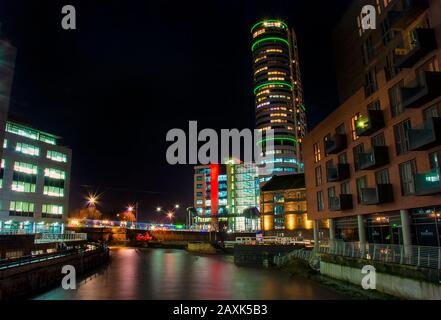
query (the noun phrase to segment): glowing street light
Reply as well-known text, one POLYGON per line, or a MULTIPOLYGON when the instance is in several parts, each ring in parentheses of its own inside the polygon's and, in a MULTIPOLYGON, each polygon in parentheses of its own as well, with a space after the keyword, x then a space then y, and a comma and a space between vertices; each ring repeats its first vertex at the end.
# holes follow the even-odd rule
POLYGON ((134 211, 134 207, 131 205, 130 204, 127 208, 127 211, 132 212, 134 211))
POLYGON ((163 209, 161 207, 157 207, 156 210, 158 212, 159 212, 163 209))
POLYGON ((175 204, 175 208, 178 209, 179 209, 180 205, 179 207, 179 204, 175 204))
POLYGON ((170 211, 167 213, 167 217, 171 220, 172 220, 174 216, 173 214, 174 213, 170 211))
POLYGON ((89 194, 87 198, 87 202, 88 206, 92 206, 93 207, 97 204, 98 200, 98 196, 93 194, 89 194))

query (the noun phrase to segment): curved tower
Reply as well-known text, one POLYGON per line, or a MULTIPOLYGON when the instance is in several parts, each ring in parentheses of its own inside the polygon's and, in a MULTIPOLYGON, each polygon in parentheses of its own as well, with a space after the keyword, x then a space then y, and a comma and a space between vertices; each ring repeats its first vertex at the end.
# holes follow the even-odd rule
POLYGON ((303 102, 303 93, 299 68, 296 36, 293 30, 289 30, 287 24, 280 20, 264 20, 257 23, 251 28, 252 40, 252 48, 254 80, 254 89, 256 112, 256 128, 263 131, 270 129, 274 129, 274 164, 272 172, 267 172, 261 178, 261 182, 268 180, 272 175, 290 174, 303 171, 302 140, 306 132, 306 125, 305 108, 303 102))

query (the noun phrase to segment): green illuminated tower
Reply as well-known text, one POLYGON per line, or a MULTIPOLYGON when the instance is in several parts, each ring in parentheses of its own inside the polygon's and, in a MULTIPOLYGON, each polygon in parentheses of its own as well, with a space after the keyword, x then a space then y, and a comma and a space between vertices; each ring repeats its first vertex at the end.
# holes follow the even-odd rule
POLYGON ((272 172, 266 172, 261 178, 261 183, 267 180, 272 176, 299 172, 303 172, 302 140, 306 132, 306 119, 302 88, 296 37, 294 30, 290 30, 285 22, 278 20, 264 20, 257 23, 251 28, 252 40, 252 49, 254 80, 254 89, 256 112, 256 128, 263 131, 270 129, 274 129, 274 164, 272 172))

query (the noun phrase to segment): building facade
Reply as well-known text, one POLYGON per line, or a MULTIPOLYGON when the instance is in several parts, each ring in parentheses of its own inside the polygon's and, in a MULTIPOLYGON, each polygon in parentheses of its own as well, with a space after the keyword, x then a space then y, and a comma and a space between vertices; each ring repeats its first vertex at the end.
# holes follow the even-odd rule
MULTIPOLYGON (((16 50, 7 40, 0 37, 0 142, 4 140, 4 131, 8 114, 11 90, 13 78, 15 64, 16 50)), ((2 154, 2 150, 0 147, 0 159, 2 154)), ((1 23, 0 25, 0 35, 1 37, 1 23)))
MULTIPOLYGON (((274 149, 268 152, 274 152, 274 166, 269 170, 264 171, 261 175, 261 183, 267 181, 274 175, 290 174, 303 171, 303 164, 302 141, 306 131, 306 122, 305 109, 299 64, 296 35, 282 20, 264 20, 257 23, 251 28, 252 40, 252 50, 254 81, 254 89, 256 113, 256 128, 262 131, 274 129, 274 149)), ((265 144, 265 137, 260 143, 265 144)))
MULTIPOLYGON (((261 219, 262 230, 268 235, 275 235, 292 236, 300 238, 309 239, 313 239, 313 222, 307 218, 305 179, 304 174, 290 174, 292 175, 275 176, 264 185, 261 189, 260 197, 261 219)), ((327 226, 326 221, 322 221, 321 230, 322 234, 327 226)))
POLYGON ((9 120, 6 125, 0 174, 0 200, 1 204, 0 215, 0 229, 7 230, 24 230, 28 232, 41 232, 62 233, 67 220, 69 200, 69 191, 71 156, 71 150, 58 144, 59 137, 35 129, 29 126, 9 120))
POLYGON ((344 102, 305 137, 305 166, 307 199, 309 219, 318 220, 330 219, 330 238, 353 241, 410 245, 437 246, 441 245, 441 191, 440 178, 441 144, 441 1, 405 1, 355 1, 341 21, 336 33, 339 57, 337 62, 340 94, 344 102), (377 30, 360 30, 360 11, 364 4, 374 4, 377 9, 377 30), (352 49, 361 43, 359 51, 352 49), (338 33, 344 26, 345 32, 338 33))
POLYGON ((194 182, 194 206, 196 213, 194 220, 194 225, 200 229, 215 229, 222 228, 227 230, 239 232, 244 231, 254 231, 260 228, 258 216, 258 196, 259 192, 258 173, 257 166, 250 164, 244 164, 234 160, 230 160, 225 164, 215 164, 199 166, 195 167, 194 182))

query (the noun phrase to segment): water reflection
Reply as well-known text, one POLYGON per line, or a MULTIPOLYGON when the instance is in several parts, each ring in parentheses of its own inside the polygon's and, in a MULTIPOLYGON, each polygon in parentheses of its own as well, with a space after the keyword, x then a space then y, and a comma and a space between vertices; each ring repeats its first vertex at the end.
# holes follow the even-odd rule
POLYGON ((311 281, 301 278, 293 277, 288 274, 273 270, 242 268, 235 266, 230 256, 201 256, 190 254, 182 250, 118 248, 111 251, 112 260, 110 264, 93 276, 81 281, 75 290, 68 291, 58 288, 37 297, 37 299, 334 299, 345 298, 332 290, 311 281))

